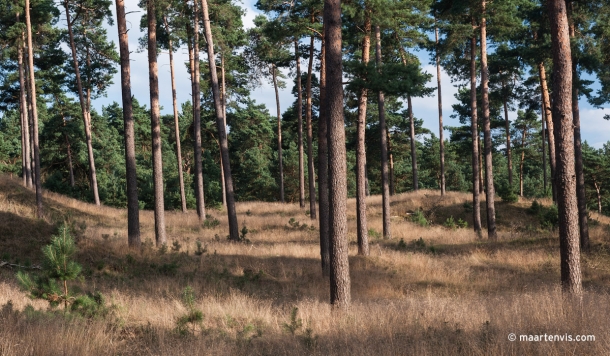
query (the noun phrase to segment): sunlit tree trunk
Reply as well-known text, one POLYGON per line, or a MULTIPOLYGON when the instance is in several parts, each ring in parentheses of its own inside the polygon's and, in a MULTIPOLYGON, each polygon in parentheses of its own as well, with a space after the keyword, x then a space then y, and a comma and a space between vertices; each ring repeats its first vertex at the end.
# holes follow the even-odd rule
POLYGON ((302 90, 301 79, 300 58, 298 41, 296 38, 294 42, 295 48, 296 74, 297 96, 298 137, 299 163, 299 200, 301 209, 305 207, 304 166, 304 153, 302 133, 303 129, 302 118, 302 90))
POLYGON ((306 103, 306 116, 307 138, 308 171, 309 198, 310 208, 310 218, 316 220, 316 200, 315 177, 313 150, 312 106, 312 76, 314 52, 314 35, 312 34, 310 38, 310 48, 308 68, 306 87, 307 98, 306 103))
MULTIPOLYGON (((282 140, 281 110, 280 109, 279 93, 277 79, 277 67, 273 63, 270 68, 272 76, 275 94, 276 104, 277 121, 278 145, 278 157, 280 185, 280 200, 283 204, 285 202, 284 191, 284 184, 283 163, 282 140)), ((320 112, 320 117, 322 115, 320 112)))
POLYGON ((417 160, 417 156, 415 140, 415 129, 412 104, 411 96, 407 94, 408 112, 410 124, 410 142, 411 150, 412 172, 413 185, 412 187, 414 191, 418 191, 418 177, 417 160))
MULTIPOLYGON (((221 51, 220 59, 221 57, 221 81, 222 85, 221 95, 222 99, 221 100, 223 115, 223 122, 226 131, 226 92, 225 69, 225 63, 224 56, 221 51)), ((221 173, 222 201, 222 205, 226 208, 226 186, 225 182, 224 171, 222 168, 222 153, 220 156, 221 173)))
MULTIPOLYGON (((382 211, 383 237, 387 239, 391 238, 390 221, 390 200, 389 177, 388 157, 387 130, 385 116, 385 101, 383 91, 379 91, 378 96, 379 119, 381 139, 381 163, 382 199, 382 211)), ((375 26, 376 46, 376 62, 378 67, 382 66, 380 26, 375 26)))
POLYGON ((547 84, 546 75, 546 71, 543 61, 538 64, 543 106, 546 114, 544 115, 547 128, 548 141, 549 147, 549 157, 552 188, 553 196, 553 200, 557 202, 555 174, 556 170, 556 153, 554 122, 553 117, 547 84))
POLYGON ((436 17, 435 19, 435 38, 436 44, 435 57, 437 72, 438 105, 439 117, 439 123, 440 159, 440 182, 441 196, 445 196, 445 184, 446 186, 445 177, 444 150, 444 130, 443 123, 442 106, 441 83, 441 79, 440 60, 438 48, 439 40, 438 31, 438 27, 436 27, 436 17))
MULTIPOLYGON (((478 121, 477 114, 476 79, 476 36, 471 38, 470 62, 471 66, 470 70, 471 108, 471 127, 472 149, 473 190, 473 227, 475 232, 480 236, 481 232, 480 201, 480 189, 479 154, 479 138, 477 125, 478 121)), ((475 26, 474 19, 473 20, 473 30, 475 26)))
MULTIPOLYGON (((22 39, 19 43, 18 56, 19 78, 20 86, 20 108, 21 114, 22 136, 22 150, 23 148, 22 156, 24 185, 28 188, 32 188, 31 154, 30 149, 31 148, 30 141, 30 127, 28 117, 28 106, 26 100, 26 90, 23 59, 24 43, 23 39, 24 35, 22 31, 22 39)), ((18 14, 16 18, 20 18, 18 14)))
POLYGON ((323 276, 330 276, 329 236, 329 210, 329 179, 328 174, 329 170, 328 163, 328 120, 326 98, 326 42, 324 37, 322 37, 320 60, 320 105, 318 129, 318 181, 319 213, 320 244, 321 264, 323 276))
MULTIPOLYGON (((508 113, 508 106, 505 97, 503 100, 503 104, 505 120, 505 130, 506 140, 507 162, 509 186, 512 191, 513 182, 513 178, 512 155, 511 142, 510 127, 510 123, 508 113)), ((504 90, 505 85, 503 80, 502 83, 502 87, 504 90)))

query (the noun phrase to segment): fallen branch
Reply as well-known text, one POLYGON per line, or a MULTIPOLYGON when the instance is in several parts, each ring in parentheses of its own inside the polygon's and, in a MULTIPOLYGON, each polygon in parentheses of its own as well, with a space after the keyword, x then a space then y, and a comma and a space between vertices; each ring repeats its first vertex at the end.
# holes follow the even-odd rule
POLYGON ((4 261, 0 261, 0 267, 14 268, 13 267, 24 269, 36 269, 40 270, 42 269, 41 267, 36 265, 34 266, 26 266, 15 264, 9 263, 4 261))

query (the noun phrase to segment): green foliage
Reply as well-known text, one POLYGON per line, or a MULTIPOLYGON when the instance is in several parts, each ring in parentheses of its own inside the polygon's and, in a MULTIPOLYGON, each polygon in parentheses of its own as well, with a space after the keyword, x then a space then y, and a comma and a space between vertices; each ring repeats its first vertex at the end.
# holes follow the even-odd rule
POLYGON ((454 230, 460 228, 466 228, 468 223, 460 218, 456 221, 453 217, 454 216, 451 216, 442 224, 446 227, 454 230))
POLYGON ((425 217, 423 212, 421 209, 417 209, 411 216, 410 219, 412 222, 417 224, 421 226, 422 227, 426 227, 430 226, 428 221, 425 217))
POLYGON ((501 197, 504 202, 510 203, 514 203, 518 201, 519 200, 519 196, 507 185, 500 185, 497 190, 497 194, 501 197))
POLYGON ((200 256, 207 252, 207 245, 203 247, 202 248, 202 243, 200 239, 196 240, 196 246, 195 255, 200 256))
POLYGON ((368 231, 368 236, 372 237, 373 238, 377 239, 381 238, 381 234, 379 232, 372 228, 369 228, 368 231))
POLYGON ((180 336, 194 335, 198 327, 202 328, 203 320, 203 313, 196 305, 196 298, 193 290, 189 285, 181 292, 181 301, 183 305, 187 310, 187 313, 177 318, 176 323, 176 330, 180 336))
POLYGON ((540 225, 543 229, 547 229, 551 230, 557 228, 559 220, 558 214, 558 210, 557 206, 553 204, 548 208, 534 200, 531 206, 527 209, 527 213, 538 217, 540 225))
POLYGON ((208 214, 207 216, 206 214, 206 219, 204 220, 203 227, 208 229, 212 229, 220 225, 220 221, 214 217, 208 214))
POLYGON ((298 309, 297 307, 293 307, 293 308, 290 315, 290 319, 288 323, 284 323, 283 326, 285 330, 293 335, 302 327, 302 319, 298 317, 298 309))

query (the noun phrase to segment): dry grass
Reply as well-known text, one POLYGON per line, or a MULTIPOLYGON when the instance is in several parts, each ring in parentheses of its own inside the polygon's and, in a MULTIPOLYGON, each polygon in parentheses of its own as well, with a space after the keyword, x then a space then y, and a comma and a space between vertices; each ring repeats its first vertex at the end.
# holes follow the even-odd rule
MULTIPOLYGON (((124 210, 93 206, 50 193, 45 194, 46 219, 34 219, 33 194, 18 185, 18 181, 0 176, 0 259, 38 262, 40 249, 61 221, 68 221, 79 237, 79 261, 84 267, 86 280, 76 285, 84 290, 100 290, 115 307, 112 316, 97 320, 81 320, 47 312, 46 303, 29 300, 15 283, 14 270, 0 269, 0 355, 250 355, 254 354, 327 355, 395 355, 399 354, 438 355, 466 354, 473 355, 589 355, 610 353, 608 333, 610 265, 607 231, 610 218, 593 214, 596 223, 591 228, 594 249, 582 257, 586 292, 581 308, 563 302, 559 285, 559 257, 556 233, 540 230, 536 219, 525 212, 531 200, 512 204, 498 203, 500 238, 496 243, 480 239, 469 229, 450 230, 441 225, 451 216, 471 222, 465 203, 471 198, 468 194, 450 193, 442 200, 434 190, 395 196, 392 201, 393 238, 371 237, 371 257, 356 256, 355 201, 349 201, 350 255, 353 306, 346 312, 332 311, 328 303, 328 283, 320 274, 317 224, 294 204, 240 203, 238 209, 240 226, 247 225, 250 244, 228 244, 226 218, 222 211, 209 212, 220 221, 217 227, 205 228, 197 222, 196 213, 167 213, 167 229, 170 240, 179 242, 181 250, 161 254, 148 242, 140 253, 126 249, 126 214, 124 210), (203 311, 204 321, 191 335, 181 336, 176 332, 176 319, 187 312, 179 297, 187 285, 195 289, 197 307, 203 311), (509 342, 508 334, 595 334, 596 342, 509 342), (432 225, 424 228, 411 222, 409 214, 421 208, 432 225), (294 335, 285 327, 295 306, 303 326, 296 324, 294 335), (200 256, 194 253, 198 239, 207 251, 200 256)), ((380 196, 368 199, 369 228, 378 234, 381 230, 380 196)), ((154 240, 152 212, 141 212, 143 240, 154 240)))

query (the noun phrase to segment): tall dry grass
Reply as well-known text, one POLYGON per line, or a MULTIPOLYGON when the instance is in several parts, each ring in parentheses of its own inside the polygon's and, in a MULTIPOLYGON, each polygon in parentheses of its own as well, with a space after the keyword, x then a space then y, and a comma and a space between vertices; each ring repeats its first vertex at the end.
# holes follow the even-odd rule
MULTIPOLYGON (((592 214, 596 222, 591 228, 594 249, 583 257, 585 293, 581 306, 563 302, 559 284, 559 256, 556 232, 540 230, 537 219, 525 212, 531 201, 508 204, 498 202, 500 240, 492 243, 476 236, 470 229, 448 229, 442 225, 449 217, 471 221, 467 205, 469 194, 450 193, 442 200, 434 190, 403 194, 392 197, 392 240, 378 238, 381 227, 381 197, 368 198, 371 257, 356 256, 355 234, 350 234, 350 261, 353 306, 346 312, 333 311, 328 304, 328 283, 320 274, 317 225, 297 205, 250 202, 238 204, 239 224, 247 227, 250 244, 228 243, 226 237, 228 229, 224 212, 211 211, 220 224, 207 229, 199 224, 195 213, 168 212, 167 229, 170 241, 180 245, 180 250, 161 253, 153 247, 154 227, 152 212, 141 212, 143 250, 136 252, 127 250, 125 210, 94 206, 49 193, 44 195, 47 219, 35 220, 32 194, 7 177, 0 177, 0 222, 7 225, 0 236, 0 258, 37 263, 40 249, 59 222, 68 221, 79 237, 79 261, 84 267, 85 280, 74 284, 73 288, 102 291, 113 308, 112 316, 90 320, 62 316, 62 312, 48 313, 46 303, 29 300, 16 284, 13 270, 0 269, 0 355, 265 355, 272 354, 307 355, 460 355, 593 355, 610 353, 608 288, 610 274, 607 231, 610 219, 592 214), (196 305, 204 314, 203 324, 184 337, 176 331, 176 320, 188 311, 181 301, 181 290, 190 285, 197 295, 196 305), (508 334, 595 334, 595 342, 509 342, 508 334), (420 208, 432 225, 424 228, 411 222, 410 215, 420 208), (197 239, 206 252, 195 255, 197 239), (294 307, 298 308, 295 321, 290 318, 294 307)), ((349 200, 349 231, 355 231, 355 203, 349 200)))

